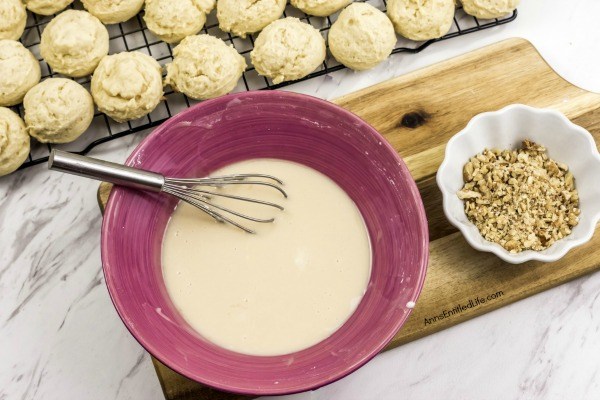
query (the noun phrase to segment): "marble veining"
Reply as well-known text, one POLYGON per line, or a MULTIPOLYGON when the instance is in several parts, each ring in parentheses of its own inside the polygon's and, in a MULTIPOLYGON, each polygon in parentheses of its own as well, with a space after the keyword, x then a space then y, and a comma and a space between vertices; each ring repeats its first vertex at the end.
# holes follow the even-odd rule
MULTIPOLYGON (((0 179, 0 363, 0 400, 35 399, 131 399, 158 400, 163 398, 150 358, 125 329, 113 308, 105 286, 100 263, 100 216, 96 201, 97 182, 46 171, 42 165, 0 179)), ((600 393, 600 274, 596 273, 380 355, 363 368, 340 381, 316 391, 281 398, 290 400, 419 399, 598 399, 600 393)), ((589 90, 600 91, 600 44, 595 35, 600 4, 597 0, 581 0, 567 4, 556 0, 523 0, 517 21, 500 28, 435 45, 418 55, 396 55, 372 71, 360 73, 344 71, 292 86, 290 90, 330 99, 508 37, 523 36, 531 39, 550 63, 566 78, 589 90)), ((100 147, 93 155, 121 162, 145 134, 141 133, 100 147)))

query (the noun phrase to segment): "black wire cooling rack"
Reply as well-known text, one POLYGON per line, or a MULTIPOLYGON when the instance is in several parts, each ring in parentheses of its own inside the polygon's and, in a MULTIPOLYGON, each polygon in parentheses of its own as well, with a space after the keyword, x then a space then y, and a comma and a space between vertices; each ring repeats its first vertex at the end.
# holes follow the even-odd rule
MULTIPOLYGON (((122 123, 116 123, 103 114, 97 113, 88 131, 72 143, 61 145, 41 144, 32 139, 31 151, 27 160, 20 169, 46 162, 50 151, 54 147, 80 154, 86 154, 101 144, 139 132, 159 125, 173 115, 197 102, 181 94, 168 89, 165 93, 165 100, 150 114, 138 120, 122 123)), ((245 72, 234 92, 254 90, 272 90, 328 74, 345 68, 329 54, 319 69, 299 81, 274 84, 269 79, 259 76, 249 62, 249 53, 253 48, 255 36, 249 36, 243 39, 221 31, 213 11, 208 17, 203 32, 218 37, 231 44, 247 59, 249 67, 245 72)), ((108 26, 110 38, 110 54, 125 51, 141 51, 153 56, 162 66, 172 60, 173 47, 156 38, 146 27, 142 17, 138 16, 124 23, 108 26)), ((517 11, 501 19, 481 20, 466 14, 459 8, 456 13, 453 25, 449 33, 441 38, 423 42, 414 42, 400 37, 393 53, 418 53, 434 43, 505 24, 517 19, 517 11)), ((21 41, 40 61, 43 79, 57 75, 40 56, 39 47, 41 32, 53 17, 43 17, 30 13, 28 23, 21 41)), ((288 5, 284 15, 300 18, 321 31, 325 37, 336 16, 324 18, 309 16, 288 5)), ((365 0, 383 11, 386 7, 386 0, 365 0)), ((90 77, 76 80, 89 89, 90 77)), ((23 115, 22 106, 16 106, 14 110, 23 115)))

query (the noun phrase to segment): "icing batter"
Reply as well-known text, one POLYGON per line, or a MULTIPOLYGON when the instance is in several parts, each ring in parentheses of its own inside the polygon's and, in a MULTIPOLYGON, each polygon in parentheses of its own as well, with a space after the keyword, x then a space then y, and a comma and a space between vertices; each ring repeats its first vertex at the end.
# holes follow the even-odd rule
POLYGON ((163 274, 167 290, 173 302, 185 320, 206 339, 222 347, 241 353, 256 355, 281 355, 305 349, 325 339, 342 326, 355 310, 365 292, 370 276, 371 254, 369 238, 362 216, 349 196, 329 178, 310 168, 286 161, 267 159, 257 159, 234 164, 215 172, 213 176, 237 173, 268 173, 283 179, 289 198, 285 199, 275 190, 262 187, 241 185, 224 189, 227 193, 258 198, 284 205, 285 211, 229 200, 220 203, 242 212, 257 216, 276 216, 272 224, 243 223, 258 233, 248 234, 228 224, 219 223, 188 204, 179 204, 167 228, 163 245, 163 274))

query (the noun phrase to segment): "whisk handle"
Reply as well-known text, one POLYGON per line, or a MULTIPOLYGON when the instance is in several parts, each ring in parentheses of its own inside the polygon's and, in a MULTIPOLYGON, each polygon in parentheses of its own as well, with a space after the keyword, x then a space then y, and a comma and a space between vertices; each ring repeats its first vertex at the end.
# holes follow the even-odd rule
POLYGON ((145 190, 160 192, 165 182, 165 178, 159 174, 130 167, 106 161, 53 149, 50 155, 48 163, 49 169, 107 182, 119 185, 145 190))

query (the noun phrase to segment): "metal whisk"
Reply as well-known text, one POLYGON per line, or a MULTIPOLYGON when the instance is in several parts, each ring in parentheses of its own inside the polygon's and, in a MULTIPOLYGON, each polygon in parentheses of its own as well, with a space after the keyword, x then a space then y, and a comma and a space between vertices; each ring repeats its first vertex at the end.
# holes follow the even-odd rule
POLYGON ((286 192, 280 187, 284 183, 275 177, 261 174, 241 174, 193 179, 181 179, 164 177, 160 174, 105 161, 57 150, 52 150, 48 164, 49 169, 86 177, 136 189, 167 193, 194 206, 220 222, 225 222, 233 225, 249 233, 255 233, 253 230, 239 223, 225 214, 233 215, 246 220, 262 223, 274 222, 274 218, 267 219, 250 216, 211 202, 211 197, 221 197, 258 204, 283 210, 282 206, 268 201, 218 192, 209 188, 219 188, 230 185, 258 185, 270 187, 278 191, 287 198, 286 192))

